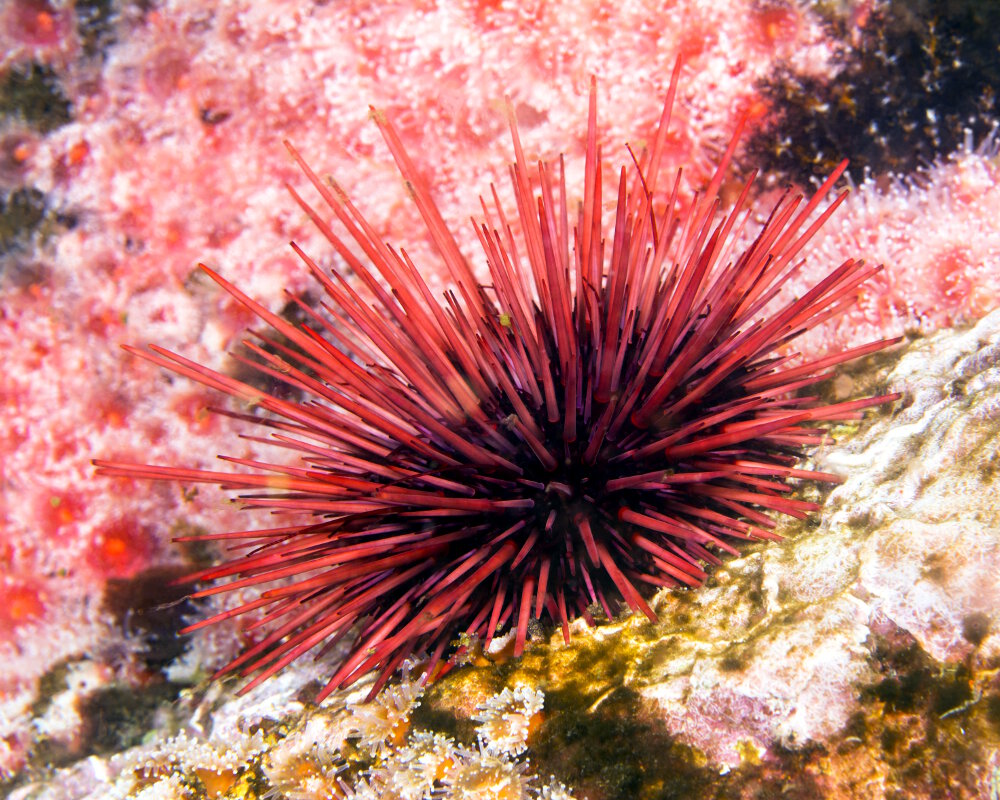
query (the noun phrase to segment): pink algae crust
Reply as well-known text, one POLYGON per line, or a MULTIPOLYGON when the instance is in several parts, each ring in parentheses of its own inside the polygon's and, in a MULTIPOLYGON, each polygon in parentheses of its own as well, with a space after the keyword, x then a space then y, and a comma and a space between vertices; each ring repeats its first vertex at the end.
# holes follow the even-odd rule
MULTIPOLYGON (((252 458, 258 446, 237 438, 239 424, 206 412, 217 397, 123 354, 118 345, 156 343, 217 368, 251 321, 231 300, 199 277, 194 265, 203 260, 274 311, 311 285, 287 243, 292 239, 317 257, 327 251, 281 185, 302 183, 280 141, 290 139, 320 174, 334 174, 379 231, 431 270, 439 262, 418 233, 420 221, 368 116, 369 103, 389 114, 432 185, 444 216, 473 262, 481 267, 469 218, 492 182, 504 186, 510 154, 502 98, 510 94, 529 158, 566 156, 572 186, 582 174, 587 84, 592 73, 599 81, 603 144, 609 164, 627 159, 624 142, 638 146, 657 119, 673 62, 682 53, 686 63, 670 147, 692 185, 704 181, 742 113, 757 125, 768 113, 753 85, 782 59, 819 73, 829 70, 831 47, 816 19, 797 4, 683 0, 622 6, 581 2, 408 4, 391 10, 369 3, 224 2, 211 11, 193 0, 177 0, 119 16, 103 60, 85 55, 69 3, 11 0, 0 13, 0 66, 32 60, 53 66, 72 105, 74 121, 45 136, 25 130, 6 142, 1 161, 78 221, 31 254, 33 279, 0 282, 0 349, 4 354, 0 466, 0 720, 0 774, 19 768, 31 740, 29 711, 40 677, 55 664, 84 655, 112 664, 111 677, 137 681, 132 652, 100 602, 106 583, 182 557, 170 537, 190 527, 218 530, 257 526, 215 491, 183 494, 174 486, 95 479, 90 458, 218 468, 215 453, 252 458)), ((1000 203, 994 161, 972 152, 934 169, 920 187, 862 188, 824 233, 812 280, 852 254, 887 263, 887 268, 861 312, 812 342, 820 349, 856 344, 918 324, 928 329, 983 312, 998 294, 997 246, 984 231, 1000 203)))

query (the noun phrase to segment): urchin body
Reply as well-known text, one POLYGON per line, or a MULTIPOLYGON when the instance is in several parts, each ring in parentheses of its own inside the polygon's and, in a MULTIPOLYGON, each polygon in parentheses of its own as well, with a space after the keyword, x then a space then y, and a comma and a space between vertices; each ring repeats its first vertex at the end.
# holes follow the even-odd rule
POLYGON ((211 483, 242 490, 245 504, 290 515, 285 527, 195 537, 235 541, 243 554, 193 577, 214 583, 200 595, 259 585, 260 597, 220 616, 259 611, 263 638, 226 668, 263 679, 312 649, 322 651, 345 639, 353 643, 322 696, 377 668, 380 686, 409 655, 426 651, 430 673, 461 632, 488 640, 499 630, 513 627, 520 655, 531 618, 549 618, 569 637, 569 621, 597 604, 611 617, 620 603, 655 620, 646 598, 657 587, 701 584, 708 565, 740 539, 773 538, 771 512, 801 517, 817 506, 789 496, 791 480, 836 481, 836 476, 796 468, 803 449, 827 438, 815 421, 850 419, 891 395, 826 406, 801 390, 828 377, 831 366, 888 345, 881 341, 821 359, 797 359, 788 346, 797 335, 844 310, 876 268, 848 260, 803 296, 781 305, 775 298, 806 243, 844 197, 819 210, 844 165, 809 199, 784 196, 750 245, 737 251, 748 217, 749 181, 730 212, 720 216, 718 193, 735 146, 735 138, 706 191, 682 203, 677 177, 659 174, 679 68, 650 150, 620 173, 613 230, 603 230, 603 166, 597 143, 595 90, 592 85, 583 201, 571 209, 562 165, 528 168, 512 118, 517 220, 507 220, 496 193, 477 230, 490 272, 489 285, 478 284, 388 120, 374 116, 409 187, 454 288, 436 298, 407 254, 385 245, 338 186, 323 181, 289 148, 336 221, 332 222, 290 190, 361 284, 323 271, 306 253, 294 248, 325 289, 324 314, 299 302, 308 324, 295 326, 268 311, 210 270, 215 280, 274 330, 248 342, 253 369, 296 390, 301 400, 282 399, 154 346, 143 357, 251 404, 258 410, 244 417, 301 457, 294 467, 227 458, 244 471, 235 473, 96 462, 104 473, 211 483))

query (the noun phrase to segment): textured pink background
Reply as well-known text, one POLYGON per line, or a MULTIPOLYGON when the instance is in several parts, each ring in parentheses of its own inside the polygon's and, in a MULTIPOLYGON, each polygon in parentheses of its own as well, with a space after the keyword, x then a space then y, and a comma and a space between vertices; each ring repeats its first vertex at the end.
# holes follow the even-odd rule
MULTIPOLYGON (((27 713, 41 675, 59 661, 82 659, 98 664, 97 680, 141 680, 130 645, 100 604, 105 583, 181 557, 169 537, 191 525, 213 530, 255 525, 212 489, 186 497, 179 486, 112 481, 93 477, 91 457, 205 466, 220 452, 244 457, 254 451, 229 420, 206 414, 209 392, 125 355, 117 345, 155 342, 216 368, 251 320, 195 270, 202 260, 274 310, 286 303, 285 292, 315 291, 286 243, 293 238, 322 263, 328 252, 282 187, 283 181, 303 185, 281 143, 290 138, 318 172, 333 174, 391 242, 402 245, 431 278, 439 269, 367 109, 373 103, 395 120, 470 260, 478 264, 470 217, 493 181, 505 192, 510 151, 502 108, 505 93, 511 97, 530 159, 567 155, 571 180, 581 177, 588 77, 599 78, 601 137, 610 162, 626 158, 624 143, 640 145, 658 117, 672 64, 679 53, 687 59, 670 147, 691 186, 701 185, 744 110, 757 126, 768 113, 753 85, 783 59, 806 71, 829 72, 831 47, 816 19, 800 8, 738 0, 718 4, 686 0, 624 4, 427 2, 389 10, 374 3, 223 2, 212 12, 193 0, 175 0, 120 18, 104 61, 83 55, 71 7, 13 0, 2 11, 0 47, 7 64, 32 59, 53 65, 73 103, 73 121, 46 136, 19 130, 4 154, 21 180, 43 189, 53 205, 79 221, 9 267, 0 306, 3 424, 0 432, 0 720, 0 770, 17 768, 31 734, 27 713)), ((821 350, 978 316, 995 305, 1000 288, 997 167, 987 155, 965 152, 931 170, 918 187, 899 182, 861 187, 818 239, 802 285, 850 255, 886 263, 886 269, 852 315, 811 337, 807 345, 821 350)))

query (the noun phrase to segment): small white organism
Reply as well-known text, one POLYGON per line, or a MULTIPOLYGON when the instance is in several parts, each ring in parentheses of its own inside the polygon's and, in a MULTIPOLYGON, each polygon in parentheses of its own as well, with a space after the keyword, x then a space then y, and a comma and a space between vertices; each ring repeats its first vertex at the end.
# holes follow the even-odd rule
POLYGON ((323 797, 345 795, 346 791, 339 775, 347 766, 340 752, 346 739, 347 727, 342 720, 343 714, 331 714, 321 710, 306 719, 302 725, 275 744, 261 761, 261 769, 278 799, 285 800, 312 800, 323 797))
POLYGON ((369 772, 370 783, 365 787, 378 790, 377 796, 395 798, 399 800, 422 800, 430 797, 450 770, 467 758, 466 752, 451 739, 443 734, 417 730, 409 738, 406 744, 369 772))
POLYGON ((194 796, 191 790, 184 786, 182 779, 179 775, 171 775, 160 779, 146 786, 133 795, 128 795, 137 800, 190 800, 194 796))
POLYGON ((276 797, 285 800, 315 800, 319 798, 347 796, 347 791, 339 776, 347 765, 340 753, 346 737, 346 727, 341 721, 342 715, 333 715, 321 711, 307 718, 303 725, 275 744, 261 761, 261 769, 276 797))
POLYGON ((526 750, 529 735, 538 723, 544 703, 544 695, 541 690, 519 685, 512 690, 508 687, 478 707, 478 713, 472 718, 481 724, 476 729, 480 745, 488 754, 495 756, 517 756, 526 750))
POLYGON ((469 753, 452 767, 443 778, 445 800, 527 800, 534 796, 530 785, 534 777, 529 774, 527 762, 512 761, 505 758, 492 756, 485 752, 469 753))
POLYGON ((114 756, 109 761, 109 773, 117 776, 113 783, 114 791, 110 790, 101 798, 134 797, 141 796, 145 800, 156 798, 187 798, 191 793, 191 783, 196 780, 211 794, 221 794, 235 783, 250 761, 263 753, 266 749, 261 732, 228 741, 209 741, 182 731, 175 736, 159 740, 114 756))
POLYGON ((539 800, 575 800, 574 796, 566 786, 560 782, 550 777, 550 783, 542 787, 538 795, 539 800))
POLYGON ((399 683, 385 688, 371 701, 348 704, 349 726, 363 747, 373 756, 380 756, 389 748, 396 748, 405 742, 410 714, 418 706, 424 687, 410 678, 410 665, 404 665, 399 683))

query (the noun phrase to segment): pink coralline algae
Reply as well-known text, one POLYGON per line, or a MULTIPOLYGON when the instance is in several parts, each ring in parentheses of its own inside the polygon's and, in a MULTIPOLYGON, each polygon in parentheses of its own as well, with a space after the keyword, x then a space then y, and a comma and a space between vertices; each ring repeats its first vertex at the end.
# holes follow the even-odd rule
MULTIPOLYGON (((296 173, 279 142, 286 137, 360 196, 359 202, 380 235, 404 241, 420 225, 365 113, 373 103, 394 117, 408 148, 444 166, 426 175, 447 222, 472 253, 474 198, 502 181, 507 147, 499 106, 504 92, 511 94, 530 158, 564 152, 569 163, 583 163, 582 117, 589 75, 597 74, 610 116, 599 132, 611 164, 627 159, 621 143, 653 127, 674 59, 683 54, 687 66, 670 151, 692 187, 701 185, 741 113, 767 116, 754 83, 786 58, 800 71, 829 72, 833 45, 810 9, 795 3, 681 1, 620 6, 567 2, 540 4, 446 3, 379 8, 366 3, 225 2, 210 9, 190 0, 121 8, 96 50, 80 33, 80 10, 60 1, 10 0, 0 12, 0 70, 32 61, 52 67, 72 105, 72 122, 45 134, 14 118, 0 130, 0 181, 37 187, 51 209, 73 219, 41 232, 28 250, 2 255, 0 349, 4 356, 0 450, 0 772, 19 768, 35 735, 30 711, 42 675, 63 661, 88 658, 113 667, 98 674, 138 682, 147 679, 136 651, 101 602, 108 579, 136 580, 149 566, 179 558, 169 539, 178 532, 237 527, 237 512, 210 490, 185 495, 173 488, 115 488, 92 475, 90 458, 175 463, 201 452, 205 468, 237 441, 235 424, 205 412, 212 398, 184 381, 169 381, 153 366, 121 359, 120 343, 155 341, 215 368, 226 368, 222 355, 251 321, 248 314, 196 274, 196 260, 220 266, 247 292, 278 312, 307 282, 286 245, 294 237, 307 252, 320 250, 306 217, 293 210, 281 185, 296 173)), ((946 159, 918 180, 860 187, 825 234, 831 258, 816 268, 825 272, 847 251, 884 264, 884 290, 861 297, 861 313, 814 340, 816 348, 837 347, 978 316, 999 293, 994 224, 1000 196, 994 154, 988 145, 946 159)), ((192 642, 202 666, 217 666, 228 655, 209 632, 192 642)), ((249 441, 237 455, 255 456, 249 441)))
POLYGON ((867 181, 857 188, 843 212, 816 239, 816 250, 832 259, 846 250, 864 253, 866 259, 887 267, 860 293, 858 310, 808 342, 819 348, 842 346, 870 334, 930 333, 939 328, 975 320, 997 307, 1000 297, 1000 228, 994 221, 1000 213, 1000 164, 997 138, 991 137, 975 146, 970 142, 916 176, 867 181))

